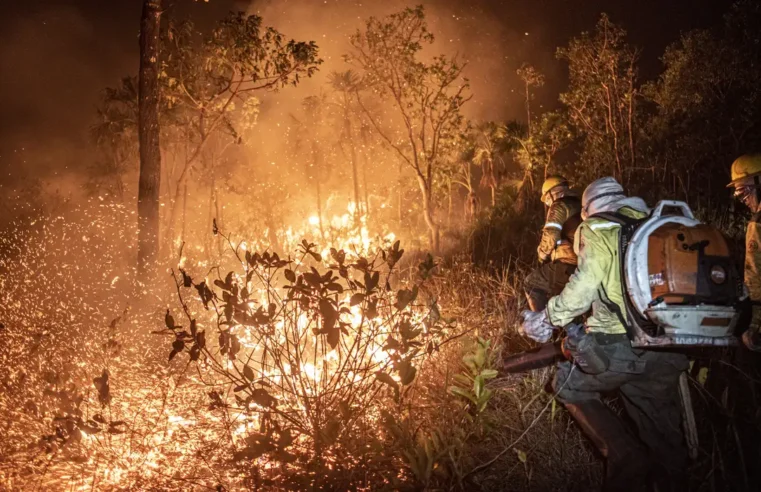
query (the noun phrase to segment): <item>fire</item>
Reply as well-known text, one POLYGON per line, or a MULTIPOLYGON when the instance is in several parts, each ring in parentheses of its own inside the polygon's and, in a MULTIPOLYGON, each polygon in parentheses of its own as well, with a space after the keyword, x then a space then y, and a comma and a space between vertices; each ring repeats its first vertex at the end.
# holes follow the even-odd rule
MULTIPOLYGON (((130 238, 131 212, 114 221, 112 205, 101 203, 102 216, 64 233, 65 238, 78 238, 81 249, 59 240, 59 233, 15 243, 54 245, 48 250, 34 249, 35 256, 18 256, 25 269, 36 273, 22 276, 26 281, 2 280, 4 306, 29 327, 50 320, 50 305, 28 299, 57 299, 52 309, 60 315, 51 325, 92 327, 84 342, 85 351, 70 356, 79 378, 76 392, 84 397, 76 409, 53 406, 25 435, 46 436, 40 460, 41 488, 81 490, 141 487, 145 483, 168 484, 190 472, 203 484, 237 487, 246 482, 246 468, 229 468, 232 455, 255 453, 243 459, 275 474, 284 472, 281 465, 266 453, 259 455, 255 439, 272 439, 274 443, 289 443, 282 451, 306 457, 314 449, 316 436, 334 444, 340 441, 345 425, 377 426, 380 413, 375 407, 409 381, 405 381, 398 368, 415 362, 424 352, 413 355, 399 329, 418 330, 421 344, 434 340, 423 325, 430 307, 417 301, 396 310, 396 291, 385 291, 386 279, 397 289, 406 286, 394 272, 372 281, 374 269, 387 263, 378 255, 399 253, 394 232, 370 224, 353 203, 335 215, 308 214, 305 220, 275 232, 284 251, 278 255, 300 279, 331 269, 334 277, 289 299, 283 271, 245 260, 256 252, 273 254, 263 238, 230 241, 230 249, 218 259, 205 255, 204 244, 185 244, 175 266, 198 276, 193 282, 213 287, 217 301, 208 310, 198 301, 188 304, 188 314, 197 320, 196 330, 207 333, 209 352, 196 362, 188 363, 189 341, 168 368, 150 361, 155 357, 166 361, 166 339, 153 335, 137 336, 141 325, 155 326, 157 317, 139 314, 121 328, 116 319, 107 330, 91 322, 104 317, 101 306, 90 309, 87 301, 107 292, 110 307, 125 306, 123 293, 131 278, 114 259, 126 258, 124 251, 104 248, 104 238, 130 238), (248 294, 238 307, 254 317, 262 307, 269 320, 263 324, 234 320, 223 329, 240 345, 234 358, 220 352, 217 330, 224 318, 223 291, 214 282, 224 278, 225 267, 234 271, 229 281, 248 294), (324 331, 325 299, 334 307, 339 342, 331 346, 324 331), (101 403, 91 381, 105 367, 110 377, 109 403, 101 403), (62 277, 61 271, 79 271, 92 273, 93 282, 78 281, 81 275, 62 277), (96 265, 81 263, 82 254, 104 260, 96 265), (315 238, 310 254, 304 254, 303 238, 315 238), (350 266, 365 258, 376 265, 362 268, 350 266), (347 277, 338 276, 339 262, 348 272, 347 277), (53 287, 58 294, 48 298, 45 290, 53 287), (203 455, 207 464, 198 469, 199 455, 203 455), (367 315, 372 301, 377 314, 367 315), (386 382, 379 382, 377 374, 386 374, 386 382), (60 263, 47 262, 49 254, 60 263), (71 277, 72 286, 60 281, 71 277), (238 379, 233 384, 225 373, 238 379)), ((162 297, 175 314, 179 313, 175 299, 162 297)), ((326 466, 334 466, 332 451, 325 455, 326 466)), ((175 322, 188 330, 187 319, 175 322)), ((22 376, 12 374, 7 379, 13 382, 22 376)), ((39 388, 52 387, 41 381, 39 388)), ((62 216, 58 224, 69 224, 62 216)), ((183 295, 195 295, 195 288, 183 295)))

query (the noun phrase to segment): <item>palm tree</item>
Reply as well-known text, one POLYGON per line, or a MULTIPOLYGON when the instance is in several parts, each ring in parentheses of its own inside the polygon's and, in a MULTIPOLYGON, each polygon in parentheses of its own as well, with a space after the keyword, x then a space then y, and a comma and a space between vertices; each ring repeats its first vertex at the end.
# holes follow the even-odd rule
POLYGON ((500 146, 502 134, 498 125, 493 122, 485 122, 478 125, 475 130, 474 139, 474 149, 473 162, 482 167, 482 174, 480 185, 485 188, 487 187, 491 189, 492 208, 496 203, 496 189, 498 186, 498 181, 496 175, 496 168, 498 164, 505 165, 500 152, 500 146))
POLYGON ((514 207, 516 212, 520 213, 524 211, 531 193, 534 187, 533 175, 534 163, 534 151, 531 138, 528 133, 528 127, 514 120, 500 125, 498 130, 501 138, 500 144, 501 148, 510 153, 515 161, 523 170, 523 175, 518 188, 518 193, 514 207))

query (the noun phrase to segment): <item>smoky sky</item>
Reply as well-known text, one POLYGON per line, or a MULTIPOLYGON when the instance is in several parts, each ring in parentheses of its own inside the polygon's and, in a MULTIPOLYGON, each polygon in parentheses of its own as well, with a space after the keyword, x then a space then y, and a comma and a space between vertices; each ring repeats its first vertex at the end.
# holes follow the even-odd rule
MULTIPOLYGON (((631 42, 642 49, 642 75, 647 78, 656 77, 663 48, 686 30, 715 25, 732 2, 728 0, 474 0, 429 0, 407 2, 400 0, 217 0, 203 1, 175 0, 168 15, 191 16, 197 23, 209 25, 230 10, 245 10, 262 14, 265 23, 298 40, 316 40, 326 61, 320 76, 300 89, 299 99, 317 90, 327 70, 340 68, 341 55, 345 52, 346 36, 356 30, 368 15, 384 15, 417 2, 425 4, 438 51, 459 55, 467 61, 474 94, 470 116, 494 119, 521 118, 523 104, 516 92, 521 88, 514 70, 524 62, 531 63, 546 75, 547 82, 537 95, 538 104, 553 106, 565 82, 564 66, 555 59, 555 49, 583 30, 591 30, 602 11, 628 30, 631 42)), ((121 77, 138 73, 138 35, 141 0, 40 0, 33 2, 4 2, 0 25, 0 187, 35 177, 52 186, 61 181, 76 188, 80 174, 93 161, 86 136, 103 87, 116 85, 121 77)), ((271 124, 264 112, 261 125, 271 124)), ((266 95, 261 98, 264 111, 268 103, 266 95)), ((284 96, 276 96, 272 101, 285 101, 284 96)))

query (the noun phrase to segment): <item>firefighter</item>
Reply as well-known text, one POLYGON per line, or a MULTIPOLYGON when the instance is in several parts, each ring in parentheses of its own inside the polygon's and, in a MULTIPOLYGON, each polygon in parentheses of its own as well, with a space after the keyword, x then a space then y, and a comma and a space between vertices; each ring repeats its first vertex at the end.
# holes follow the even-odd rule
POLYGON ((568 181, 560 176, 549 176, 542 185, 542 201, 548 209, 540 243, 537 249, 538 258, 541 266, 528 275, 524 283, 524 288, 529 307, 533 311, 542 311, 546 306, 549 298, 560 293, 575 269, 577 259, 573 249, 573 240, 576 229, 581 221, 580 216, 581 205, 577 194, 569 188, 568 181))
POLYGON ((681 429, 681 412, 678 387, 679 374, 689 366, 686 356, 662 351, 632 349, 622 313, 625 309, 619 257, 620 224, 594 215, 604 212, 640 219, 646 217, 649 209, 641 198, 624 196, 622 187, 612 177, 597 179, 582 194, 582 222, 577 232, 574 247, 578 255, 578 268, 560 294, 550 299, 545 310, 540 312, 524 311, 523 333, 536 341, 547 342, 554 329, 566 326, 576 317, 592 311, 585 322, 583 338, 590 344, 583 354, 578 343, 577 364, 567 361, 559 363, 554 385, 557 396, 606 460, 605 490, 637 490, 656 477, 668 482, 679 482, 687 465, 687 452, 681 429), (636 425, 639 439, 632 435, 625 424, 601 399, 601 393, 620 392, 627 412, 636 425), (605 361, 602 369, 592 370, 589 364, 588 351, 605 361))
POLYGON ((744 279, 752 305, 752 315, 749 329, 744 332, 741 339, 750 350, 761 352, 761 252, 758 247, 761 243, 761 154, 749 154, 737 158, 731 166, 731 181, 728 186, 734 188, 734 196, 748 207, 752 214, 746 228, 746 247, 744 279))

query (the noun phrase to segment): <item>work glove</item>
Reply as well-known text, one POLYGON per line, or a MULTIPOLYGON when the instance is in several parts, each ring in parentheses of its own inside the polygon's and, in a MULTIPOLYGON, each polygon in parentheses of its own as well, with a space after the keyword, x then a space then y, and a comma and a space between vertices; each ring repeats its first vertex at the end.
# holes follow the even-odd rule
POLYGON ((536 312, 528 310, 524 310, 522 313, 523 322, 519 328, 519 333, 541 343, 547 342, 550 338, 554 329, 553 325, 549 323, 546 310, 536 312))
POLYGON ((541 265, 545 263, 550 260, 551 253, 547 253, 543 251, 540 249, 538 249, 537 252, 539 263, 541 265))
POLYGON ((761 352, 761 306, 757 305, 752 305, 752 315, 750 325, 747 331, 742 334, 742 341, 749 350, 756 352, 761 352))

